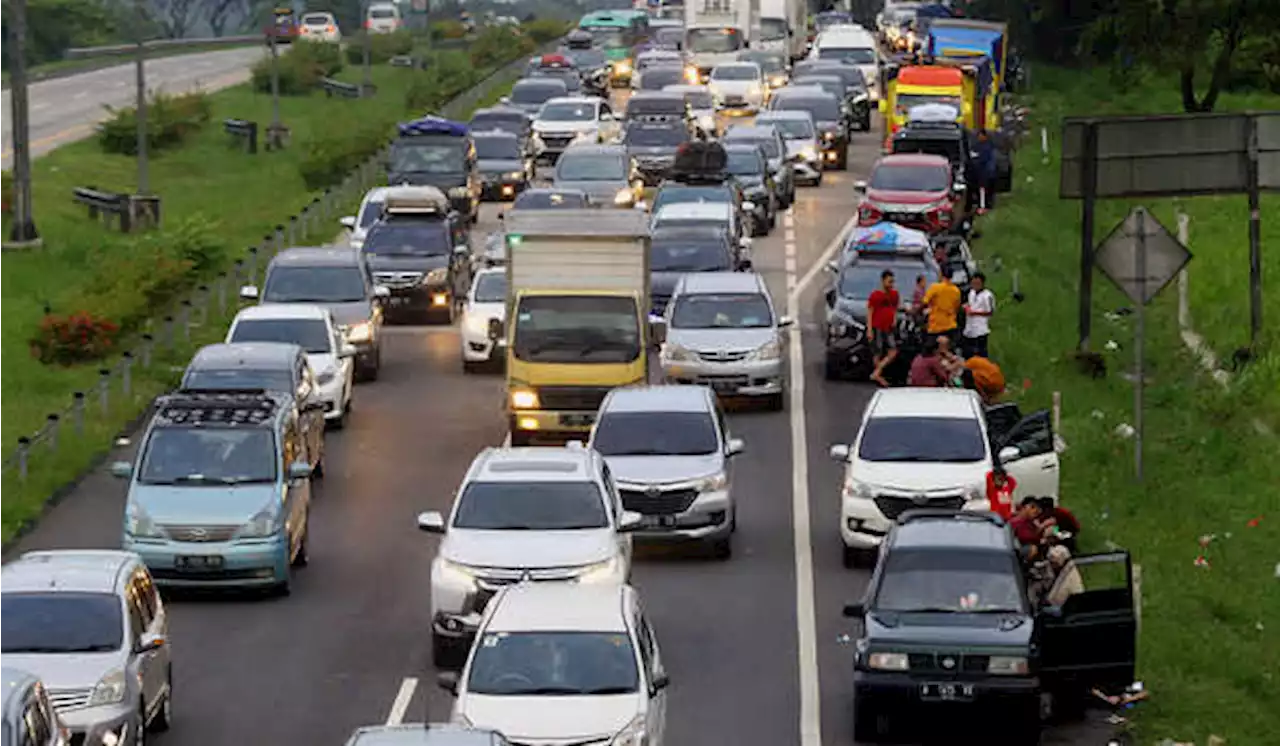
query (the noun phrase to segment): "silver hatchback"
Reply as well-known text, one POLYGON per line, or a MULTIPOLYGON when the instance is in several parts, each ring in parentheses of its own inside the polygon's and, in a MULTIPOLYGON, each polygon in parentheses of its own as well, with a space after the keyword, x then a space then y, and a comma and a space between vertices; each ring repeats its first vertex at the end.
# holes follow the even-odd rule
POLYGON ((149 572, 137 554, 100 549, 29 552, 3 568, 0 578, 0 616, 4 663, 39 677, 46 686, 51 703, 71 733, 71 743, 81 746, 138 746, 145 742, 145 730, 166 731, 171 722, 172 672, 166 613, 149 572))
POLYGON ((756 273, 732 272, 710 272, 685 275, 677 284, 660 326, 665 337, 659 359, 667 382, 707 385, 722 396, 765 397, 771 410, 780 410, 784 407, 787 376, 784 355, 791 318, 777 315, 763 277, 756 273))

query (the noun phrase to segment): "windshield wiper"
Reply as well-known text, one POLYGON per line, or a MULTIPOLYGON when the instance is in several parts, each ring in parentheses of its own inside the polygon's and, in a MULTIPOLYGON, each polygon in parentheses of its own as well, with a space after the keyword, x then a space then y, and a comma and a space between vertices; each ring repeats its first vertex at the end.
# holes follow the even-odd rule
POLYGON ((966 610, 951 607, 935 606, 920 607, 907 609, 873 609, 872 612, 891 613, 959 613, 966 610))
POLYGON ((512 691, 501 692, 504 694, 515 696, 548 695, 582 695, 589 692, 580 688, 559 686, 547 686, 542 687, 512 691))
POLYGON ((635 686, 609 686, 607 687, 600 687, 583 690, 579 693, 586 695, 606 695, 631 694, 636 691, 635 686))
POLYGON ((54 654, 64 654, 113 651, 119 649, 119 645, 100 644, 95 645, 75 647, 57 646, 30 646, 18 648, 4 648, 2 652, 6 654, 29 654, 33 653, 54 654))

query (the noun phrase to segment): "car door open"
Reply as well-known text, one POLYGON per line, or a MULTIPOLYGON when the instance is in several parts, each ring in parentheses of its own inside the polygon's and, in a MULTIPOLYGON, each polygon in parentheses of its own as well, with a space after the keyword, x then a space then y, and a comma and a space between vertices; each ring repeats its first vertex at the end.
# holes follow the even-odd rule
POLYGON ((1047 410, 1039 410, 1018 420, 1003 436, 994 442, 997 460, 1017 482, 1014 498, 1015 504, 1028 496, 1057 498, 1059 491, 1060 471, 1053 430, 1051 413, 1047 410))
POLYGON ((1109 553, 1077 556, 1067 565, 1063 572, 1075 568, 1084 589, 1069 596, 1061 606, 1041 608, 1037 617, 1041 654, 1039 668, 1047 688, 1082 691, 1095 687, 1113 691, 1134 682, 1136 657, 1137 615, 1134 598, 1131 559, 1126 550, 1109 553))

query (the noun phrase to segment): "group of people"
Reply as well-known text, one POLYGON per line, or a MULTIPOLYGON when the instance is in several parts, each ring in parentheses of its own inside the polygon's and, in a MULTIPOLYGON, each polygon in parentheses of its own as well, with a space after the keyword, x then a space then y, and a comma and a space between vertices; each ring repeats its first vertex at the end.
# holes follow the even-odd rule
MULTIPOLYGON (((1049 497, 1026 497, 1019 504, 1017 510, 1009 520, 1009 524, 1019 544, 1028 581, 1028 592, 1034 602, 1040 605, 1060 607, 1073 595, 1084 591, 1083 581, 1077 568, 1072 560, 1081 527, 1079 522, 1071 512, 1049 497)), ((1011 482, 1013 478, 1006 475, 1005 479, 1011 482)))

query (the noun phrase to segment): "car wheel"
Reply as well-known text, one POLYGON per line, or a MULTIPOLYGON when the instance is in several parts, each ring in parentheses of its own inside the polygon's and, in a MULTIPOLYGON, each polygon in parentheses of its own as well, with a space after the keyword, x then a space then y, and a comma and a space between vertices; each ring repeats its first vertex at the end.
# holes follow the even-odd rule
POLYGON ((297 567, 306 567, 309 563, 309 553, 308 549, 309 533, 309 513, 304 519, 303 536, 302 534, 297 552, 293 560, 293 565, 297 567))
POLYGON ((335 430, 341 430, 345 428, 350 408, 350 403, 349 400, 343 406, 341 413, 338 418, 329 421, 331 427, 335 430))
POLYGON ((476 374, 481 372, 482 370, 483 363, 479 361, 471 361, 463 359, 462 363, 463 371, 467 374, 476 374))
POLYGON ((865 702, 860 702, 855 695, 853 706, 854 710, 853 734, 855 742, 866 743, 875 743, 888 732, 888 718, 879 714, 867 707, 865 702))
POLYGON ((824 174, 820 172, 814 181, 812 185, 816 188, 822 186, 823 182, 824 174))
POLYGON ((769 231, 769 226, 767 221, 752 217, 752 228, 751 233, 752 237, 761 237, 767 235, 769 231))
POLYGON ((150 724, 150 729, 154 732, 165 732, 169 730, 173 720, 172 709, 173 689, 172 666, 170 665, 167 672, 167 691, 156 714, 153 718, 150 724))
POLYGON ((321 445, 312 473, 313 479, 323 479, 325 475, 325 466, 326 454, 323 445, 321 445))
POLYGON ((845 372, 839 362, 831 356, 827 356, 824 363, 824 379, 831 381, 843 380, 845 376, 845 372))
POLYGON ((857 569, 861 564, 863 554, 862 551, 854 547, 844 546, 842 549, 842 564, 847 569, 857 569))
POLYGON ((732 537, 728 536, 717 540, 712 544, 711 551, 713 557, 718 560, 729 560, 732 556, 732 537))
POLYGON ((781 411, 785 408, 785 395, 782 391, 777 393, 768 395, 766 405, 768 410, 776 412, 781 411))
POLYGON ((462 652, 462 647, 458 642, 433 634, 432 639, 432 659, 436 668, 446 670, 460 668, 465 662, 465 658, 462 652))
POLYGON ((768 225, 770 230, 776 229, 777 221, 777 209, 776 207, 768 213, 768 225))

